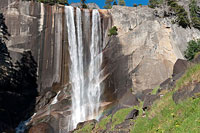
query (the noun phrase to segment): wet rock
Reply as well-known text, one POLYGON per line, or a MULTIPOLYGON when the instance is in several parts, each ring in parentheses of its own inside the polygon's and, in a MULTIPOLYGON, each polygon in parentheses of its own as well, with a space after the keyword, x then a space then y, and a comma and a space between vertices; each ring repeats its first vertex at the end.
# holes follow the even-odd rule
POLYGON ((71 106, 71 98, 66 98, 68 99, 64 99, 55 104, 51 105, 51 111, 62 111, 69 110, 71 106))
POLYGON ((50 91, 48 91, 48 92, 44 94, 45 95, 40 97, 40 98, 36 104, 36 110, 38 110, 45 106, 46 105, 56 96, 56 92, 50 91))
POLYGON ((29 132, 27 133, 57 133, 55 132, 54 132, 53 128, 47 123, 43 122, 43 123, 38 124, 30 128, 29 132))
POLYGON ((127 115, 125 120, 134 119, 139 115, 139 110, 135 109, 134 109, 127 115))
POLYGON ((72 88, 71 84, 67 84, 69 85, 65 85, 67 86, 63 88, 65 89, 62 89, 58 95, 57 99, 59 100, 57 101, 61 101, 61 100, 66 98, 71 97, 72 88))

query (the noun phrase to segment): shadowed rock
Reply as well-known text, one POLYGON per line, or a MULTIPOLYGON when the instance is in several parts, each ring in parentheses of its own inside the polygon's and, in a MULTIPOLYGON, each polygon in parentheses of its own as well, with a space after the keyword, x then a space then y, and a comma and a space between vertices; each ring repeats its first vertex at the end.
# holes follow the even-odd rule
POLYGON ((134 119, 139 115, 139 110, 135 109, 134 109, 126 116, 125 120, 134 119))
POLYGON ((30 128, 29 132, 27 133, 57 133, 55 132, 54 132, 53 128, 47 123, 43 122, 44 123, 41 123, 30 128))

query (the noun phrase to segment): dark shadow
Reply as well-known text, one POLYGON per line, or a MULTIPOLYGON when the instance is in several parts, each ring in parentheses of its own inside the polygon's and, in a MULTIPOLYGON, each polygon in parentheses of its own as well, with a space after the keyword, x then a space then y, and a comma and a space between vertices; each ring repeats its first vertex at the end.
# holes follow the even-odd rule
POLYGON ((38 95, 37 88, 37 64, 34 59, 31 53, 31 51, 26 51, 22 54, 22 58, 14 64, 13 64, 7 48, 5 42, 9 36, 9 33, 7 32, 7 28, 4 22, 4 18, 2 14, 0 14, 0 29, 1 27, 0 34, 0 132, 6 132, 10 133, 15 132, 15 129, 20 122, 26 120, 31 117, 35 109, 36 97, 38 95))
POLYGON ((103 52, 103 59, 104 61, 103 66, 106 68, 105 71, 104 75, 109 75, 105 81, 104 84, 104 93, 102 99, 103 99, 107 102, 109 102, 118 103, 119 101, 123 96, 125 94, 130 90, 132 86, 132 82, 131 77, 128 72, 128 63, 130 56, 124 55, 122 52, 122 45, 121 45, 118 37, 114 36, 113 36, 106 48, 103 52))

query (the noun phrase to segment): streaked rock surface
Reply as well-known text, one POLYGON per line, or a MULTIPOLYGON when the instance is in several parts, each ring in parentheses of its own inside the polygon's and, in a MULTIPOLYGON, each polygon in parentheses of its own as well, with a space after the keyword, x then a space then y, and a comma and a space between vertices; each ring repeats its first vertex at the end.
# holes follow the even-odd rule
MULTIPOLYGON (((117 26, 118 30, 118 35, 110 38, 107 36, 104 37, 105 44, 103 52, 103 59, 104 77, 103 79, 105 87, 104 93, 102 96, 103 102, 119 101, 117 102, 126 107, 126 103, 130 103, 126 98, 131 91, 135 94, 147 89, 153 89, 172 75, 173 70, 173 66, 177 59, 185 59, 183 54, 187 46, 187 42, 193 39, 200 38, 200 32, 193 28, 184 29, 176 25, 171 24, 170 18, 155 17, 155 10, 147 7, 128 7, 114 6, 111 10, 100 10, 103 30, 102 36, 109 31, 107 30, 113 26, 117 26)), ((48 122, 55 132, 62 128, 67 124, 67 120, 63 118, 70 114, 70 93, 63 88, 69 88, 69 58, 67 36, 67 29, 65 19, 64 7, 61 5, 57 5, 51 6, 33 2, 21 2, 17 0, 4 0, 0 2, 0 10, 4 13, 9 31, 11 34, 10 40, 7 44, 12 56, 14 60, 19 59, 20 53, 30 48, 38 64, 38 90, 43 94, 50 91, 59 92, 57 105, 50 105, 53 99, 47 100, 43 97, 51 97, 46 95, 38 97, 37 115, 33 118, 32 123, 37 125, 40 122, 48 122)), ((83 42, 86 46, 90 41, 91 31, 83 31, 85 40, 83 42)), ((90 22, 88 18, 83 19, 83 27, 90 22)), ((86 10, 87 14, 91 12, 91 10, 86 10)), ((86 55, 84 58, 88 58, 86 55)))

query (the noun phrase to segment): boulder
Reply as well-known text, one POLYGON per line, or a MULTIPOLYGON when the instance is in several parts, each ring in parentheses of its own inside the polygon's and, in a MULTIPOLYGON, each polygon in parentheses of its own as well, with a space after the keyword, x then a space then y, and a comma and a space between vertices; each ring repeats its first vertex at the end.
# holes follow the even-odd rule
POLYGON ((179 59, 178 59, 174 65, 173 70, 173 76, 177 75, 177 74, 185 72, 185 69, 186 71, 189 65, 189 62, 187 60, 179 59))
POLYGON ((144 111, 150 108, 154 101, 158 99, 159 98, 161 97, 158 95, 147 95, 145 98, 143 106, 143 109, 144 111))
POLYGON ((136 93, 136 97, 142 101, 144 101, 145 97, 150 94, 152 94, 150 93, 154 90, 152 89, 147 89, 145 90, 144 90, 141 92, 136 93))
POLYGON ((53 128, 47 123, 43 122, 44 123, 40 123, 31 127, 28 133, 57 133, 55 132, 54 132, 53 128))
POLYGON ((134 119, 139 115, 139 110, 135 109, 134 109, 126 116, 125 120, 134 119))
POLYGON ((97 120, 93 120, 95 119, 83 122, 78 123, 77 127, 75 127, 77 128, 70 132, 75 132, 80 129, 81 129, 85 126, 89 124, 89 125, 93 126, 94 129, 96 122, 97 124, 97 120))

